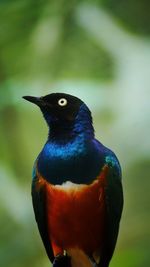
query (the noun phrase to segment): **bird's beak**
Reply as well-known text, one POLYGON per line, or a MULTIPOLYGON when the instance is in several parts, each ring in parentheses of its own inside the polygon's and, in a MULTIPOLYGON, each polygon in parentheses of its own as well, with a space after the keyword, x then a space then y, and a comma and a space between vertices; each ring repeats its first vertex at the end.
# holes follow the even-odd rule
POLYGON ((45 104, 42 98, 43 97, 39 97, 27 96, 23 96, 24 99, 35 104, 39 106, 43 106, 45 104))

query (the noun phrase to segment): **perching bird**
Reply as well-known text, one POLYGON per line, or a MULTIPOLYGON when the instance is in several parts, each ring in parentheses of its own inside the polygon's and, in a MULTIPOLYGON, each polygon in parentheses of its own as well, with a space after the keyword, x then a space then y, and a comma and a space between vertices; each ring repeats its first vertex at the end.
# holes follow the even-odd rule
POLYGON ((25 99, 39 106, 48 125, 49 131, 48 138, 34 165, 32 187, 32 195, 34 211, 40 234, 44 244, 48 257, 54 266, 74 266, 78 267, 85 266, 89 266, 108 267, 114 251, 117 239, 120 221, 123 205, 123 196, 121 178, 121 170, 119 162, 114 153, 97 140, 95 139, 91 113, 85 103, 78 98, 64 93, 54 93, 41 97, 24 96, 25 99))

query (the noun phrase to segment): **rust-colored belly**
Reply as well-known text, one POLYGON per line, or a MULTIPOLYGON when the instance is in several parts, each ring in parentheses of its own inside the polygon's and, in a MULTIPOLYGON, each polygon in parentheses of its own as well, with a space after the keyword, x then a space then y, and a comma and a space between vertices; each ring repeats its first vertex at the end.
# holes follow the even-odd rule
POLYGON ((48 224, 49 236, 52 243, 57 247, 61 248, 62 250, 66 250, 70 248, 78 248, 84 251, 85 253, 90 254, 92 253, 101 247, 103 241, 105 228, 106 209, 105 202, 105 193, 104 191, 106 170, 104 169, 99 177, 90 185, 83 185, 63 186, 57 186, 46 184, 47 198, 47 204, 48 224))

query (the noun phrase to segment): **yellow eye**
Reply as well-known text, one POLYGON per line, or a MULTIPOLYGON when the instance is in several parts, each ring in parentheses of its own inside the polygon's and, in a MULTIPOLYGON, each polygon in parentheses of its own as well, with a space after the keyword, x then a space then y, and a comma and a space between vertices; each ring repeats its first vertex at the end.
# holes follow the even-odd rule
POLYGON ((66 106, 67 104, 67 100, 65 98, 61 98, 60 100, 59 98, 58 104, 61 106, 66 106))

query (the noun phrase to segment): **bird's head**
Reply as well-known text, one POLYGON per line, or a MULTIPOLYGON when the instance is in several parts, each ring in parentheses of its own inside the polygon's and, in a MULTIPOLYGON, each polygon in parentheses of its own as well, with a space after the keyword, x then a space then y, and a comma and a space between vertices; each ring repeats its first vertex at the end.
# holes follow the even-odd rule
POLYGON ((76 97, 68 94, 62 93, 53 93, 42 97, 24 96, 23 98, 26 100, 31 102, 39 106, 48 125, 50 129, 50 137, 63 136, 61 135, 74 134, 80 132, 89 131, 92 126, 93 131, 91 114, 88 108, 84 103, 83 101, 76 97))

